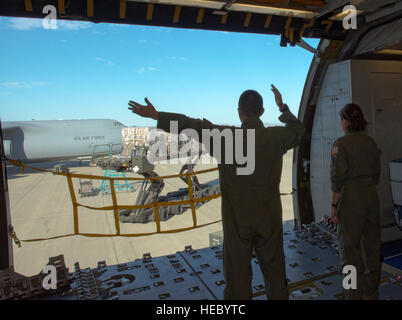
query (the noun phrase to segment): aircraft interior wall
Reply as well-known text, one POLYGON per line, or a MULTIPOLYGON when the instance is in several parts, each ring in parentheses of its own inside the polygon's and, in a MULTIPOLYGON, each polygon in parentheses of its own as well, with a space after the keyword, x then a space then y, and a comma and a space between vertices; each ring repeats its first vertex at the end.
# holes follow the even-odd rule
POLYGON ((358 60, 352 59, 330 65, 323 80, 318 98, 311 138, 311 167, 310 176, 311 190, 315 221, 320 222, 324 215, 329 215, 331 202, 330 168, 331 152, 333 142, 344 133, 341 130, 339 112, 346 103, 354 102, 361 107, 366 118, 369 123, 367 131, 376 141, 382 151, 381 181, 378 189, 381 205, 383 233, 381 238, 385 242, 402 238, 402 231, 392 225, 394 221, 393 215, 394 207, 392 198, 389 168, 390 161, 402 158, 402 61, 358 60))
POLYGON ((11 149, 11 141, 9 140, 4 140, 3 143, 5 156, 8 157, 12 156, 11 155, 12 150, 11 149))

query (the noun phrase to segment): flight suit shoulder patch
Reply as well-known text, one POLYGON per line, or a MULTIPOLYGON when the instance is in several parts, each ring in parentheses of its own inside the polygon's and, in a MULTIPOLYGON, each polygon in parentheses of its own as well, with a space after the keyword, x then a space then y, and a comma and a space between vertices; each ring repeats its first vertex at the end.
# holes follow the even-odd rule
POLYGON ((335 146, 333 146, 331 154, 334 155, 338 154, 339 150, 339 148, 336 144, 335 146))

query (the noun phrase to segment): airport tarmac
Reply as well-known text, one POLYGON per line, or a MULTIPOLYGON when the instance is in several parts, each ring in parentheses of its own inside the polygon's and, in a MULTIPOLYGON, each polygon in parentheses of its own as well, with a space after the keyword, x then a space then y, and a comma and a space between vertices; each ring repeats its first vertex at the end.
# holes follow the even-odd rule
MULTIPOLYGON (((222 229, 220 222, 184 232, 136 237, 96 237, 74 236, 35 242, 23 242, 20 249, 13 243, 14 268, 17 273, 27 276, 38 274, 47 263, 49 257, 63 254, 68 268, 73 271, 75 262, 79 262, 81 268, 96 267, 98 261, 104 260, 110 265, 132 261, 148 253, 155 257, 171 254, 183 250, 186 245, 191 245, 195 249, 209 247, 209 234, 222 229)), ((10 202, 11 221, 18 238, 22 240, 51 237, 74 233, 72 202, 66 178, 49 173, 37 172, 27 168, 22 174, 20 167, 7 166, 7 170, 10 202)), ((95 210, 79 207, 78 211, 80 232, 89 233, 114 234, 116 230, 113 211, 95 210)), ((94 207, 112 206, 111 194, 103 194, 101 189, 102 179, 93 181, 93 187, 99 191, 95 196, 81 198, 78 192, 80 184, 79 179, 72 179, 78 203, 94 207)), ((221 220, 221 200, 218 198, 210 201, 197 209, 197 223, 202 224, 221 220)), ((161 231, 193 226, 191 210, 161 222, 161 231)), ((284 157, 280 191, 285 194, 292 190, 292 162, 293 152, 289 151, 284 157)), ((81 167, 78 161, 65 163, 72 173, 104 176, 106 172, 96 167, 89 167, 87 162, 83 162, 81 167)), ((156 223, 139 224, 120 223, 121 232, 126 234, 152 232, 156 231, 156 223)), ((130 181, 136 192, 117 191, 117 204, 122 205, 134 205, 141 182, 130 181)), ((294 220, 292 196, 282 196, 283 218, 285 225, 290 229, 294 220)), ((161 164, 156 166, 155 171, 161 176, 178 174, 182 164, 161 164)), ((187 186, 180 178, 164 179, 165 183, 162 195, 187 186)), ((202 184, 218 178, 218 171, 197 175, 202 184)), ((216 164, 197 164, 195 171, 216 167, 216 164)), ((32 164, 33 167, 52 169, 56 163, 32 164)), ((141 177, 134 173, 126 173, 126 177, 141 177)))

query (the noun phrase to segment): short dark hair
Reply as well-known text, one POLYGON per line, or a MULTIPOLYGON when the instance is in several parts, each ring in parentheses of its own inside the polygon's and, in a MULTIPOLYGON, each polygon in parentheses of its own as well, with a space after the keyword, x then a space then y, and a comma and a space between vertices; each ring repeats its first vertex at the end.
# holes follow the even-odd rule
POLYGON ((351 125, 348 125, 347 129, 349 132, 362 131, 366 130, 368 123, 365 119, 361 109, 358 105, 351 103, 346 105, 341 109, 340 114, 341 119, 345 119, 349 121, 351 125))
POLYGON ((262 115, 263 111, 263 99, 262 97, 257 91, 253 90, 245 90, 241 95, 239 99, 239 104, 238 102, 239 107, 244 114, 249 117, 259 117, 262 115))

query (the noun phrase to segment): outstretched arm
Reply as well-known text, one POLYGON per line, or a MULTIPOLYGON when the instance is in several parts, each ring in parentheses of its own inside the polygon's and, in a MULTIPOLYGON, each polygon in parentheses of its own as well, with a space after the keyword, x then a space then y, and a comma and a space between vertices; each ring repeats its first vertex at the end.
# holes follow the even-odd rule
POLYGON ((282 149, 284 153, 288 150, 295 147, 300 143, 302 138, 306 131, 301 121, 296 118, 290 111, 287 105, 283 103, 281 94, 275 86, 271 84, 271 89, 275 96, 275 100, 282 114, 279 118, 281 122, 285 123, 285 127, 277 127, 278 136, 282 149))
POLYGON ((207 120, 194 119, 178 113, 158 112, 150 101, 146 97, 145 99, 146 105, 142 105, 137 102, 133 101, 129 101, 129 110, 138 115, 142 117, 149 118, 153 119, 158 121, 157 127, 167 132, 170 132, 170 121, 178 121, 178 131, 180 132, 184 129, 192 129, 196 130, 199 135, 201 135, 201 129, 210 129, 217 128, 219 129, 232 128, 227 126, 218 126, 213 124, 207 120))
POLYGON ((205 141, 202 140, 202 129, 208 129, 210 130, 215 129, 222 130, 227 129, 234 130, 236 127, 225 126, 221 126, 215 125, 205 119, 196 119, 188 117, 182 114, 165 112, 158 112, 149 100, 145 98, 146 105, 142 105, 136 102, 132 101, 129 102, 129 110, 138 115, 147 118, 151 118, 157 121, 157 128, 167 132, 171 132, 171 126, 174 121, 177 126, 177 133, 181 133, 184 129, 192 129, 197 132, 199 141, 203 143, 209 143, 209 148, 207 148, 208 152, 213 153, 212 135, 205 141))
POLYGON ((287 105, 283 103, 282 97, 278 89, 272 84, 271 85, 271 90, 274 94, 276 103, 279 108, 280 111, 283 112, 287 110, 288 109, 287 105))

